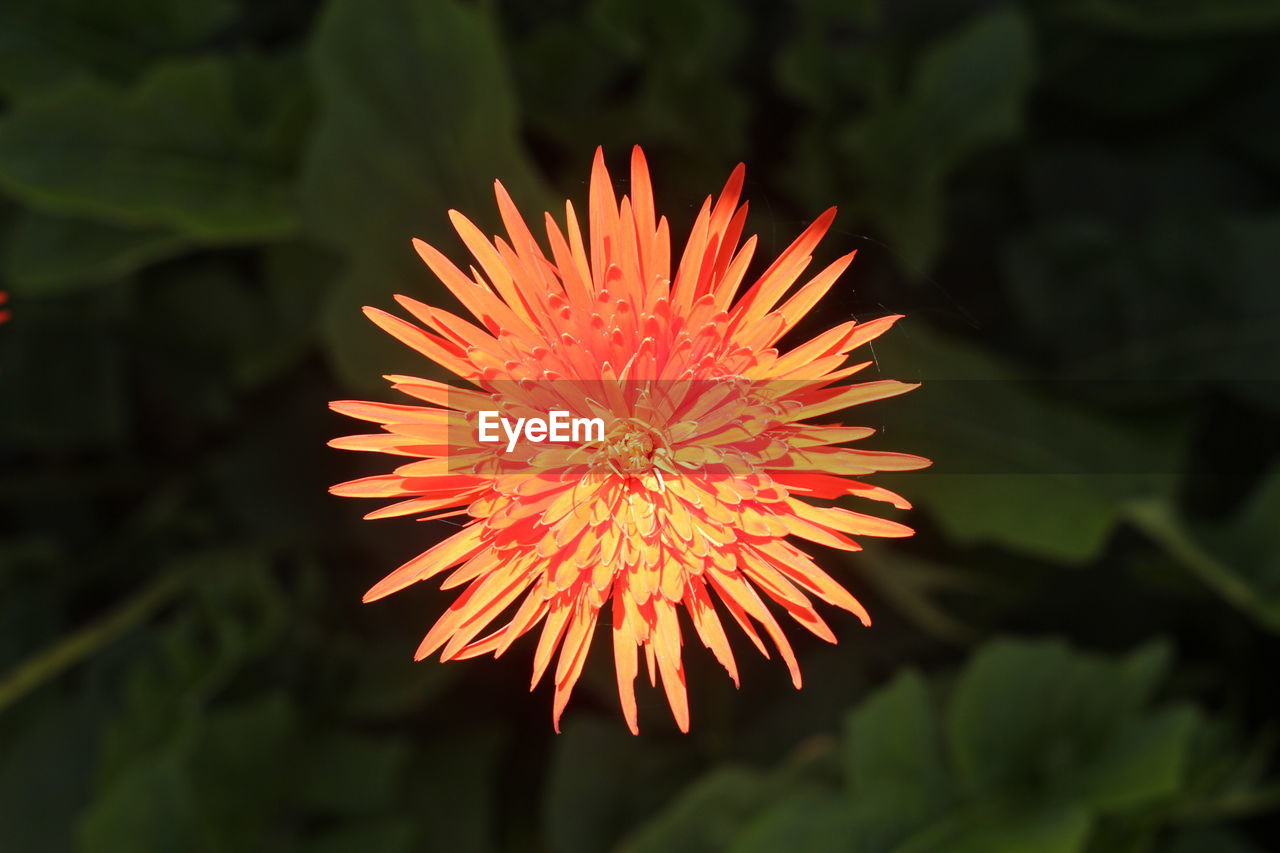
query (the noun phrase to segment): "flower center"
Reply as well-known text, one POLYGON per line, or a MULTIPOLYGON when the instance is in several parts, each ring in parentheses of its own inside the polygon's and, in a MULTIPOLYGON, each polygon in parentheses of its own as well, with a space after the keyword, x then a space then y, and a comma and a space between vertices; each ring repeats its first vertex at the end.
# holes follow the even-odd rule
POLYGON ((647 426, 633 419, 622 419, 615 422, 600 445, 595 458, 596 464, 610 469, 621 475, 628 476, 645 473, 654 468, 654 455, 667 455, 667 446, 661 435, 647 426))

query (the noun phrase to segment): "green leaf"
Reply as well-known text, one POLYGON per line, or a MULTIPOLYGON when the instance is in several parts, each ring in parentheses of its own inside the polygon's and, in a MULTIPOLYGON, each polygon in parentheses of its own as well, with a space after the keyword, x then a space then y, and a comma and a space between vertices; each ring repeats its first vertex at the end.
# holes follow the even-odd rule
POLYGON ((76 832, 78 853, 145 853, 149 851, 186 849, 211 852, 212 846, 198 842, 202 835, 198 807, 182 766, 182 758, 178 753, 166 752, 140 761, 103 793, 81 817, 76 832))
POLYGON ((1032 762, 1046 744, 1050 720, 1067 685, 1067 674, 1072 664, 1067 649, 1062 644, 998 642, 984 647, 966 666, 955 685, 948 707, 947 730, 952 762, 959 781, 971 791, 1014 788, 1045 781, 1028 773, 1027 762, 1032 762))
POLYGON ((26 296, 45 296, 56 295, 123 278, 152 263, 180 253, 190 242, 175 233, 156 228, 144 229, 124 228, 86 219, 46 214, 29 210, 22 213, 9 231, 0 272, 14 294, 26 296))
POLYGON ((578 116, 562 116, 568 120, 558 132, 568 145, 579 146, 584 138, 623 150, 641 140, 653 150, 664 143, 690 152, 678 159, 692 160, 702 167, 698 172, 681 170, 664 175, 678 187, 735 157, 741 157, 749 132, 749 96, 731 78, 728 70, 748 56, 748 23, 740 5, 726 0, 709 0, 693 5, 676 0, 596 0, 591 9, 592 35, 627 63, 618 76, 633 79, 630 104, 611 92, 593 108, 578 116), (565 138, 576 131, 577 139, 565 138))
POLYGON ((845 765, 851 792, 857 795, 886 784, 899 784, 912 787, 923 785, 945 787, 946 775, 942 762, 937 724, 925 683, 916 672, 908 670, 898 675, 890 684, 878 691, 848 717, 845 727, 845 765))
POLYGON ((1167 665, 1167 651, 1159 645, 1146 648, 1119 662, 1074 655, 1060 643, 1000 641, 985 646, 964 669, 955 685, 947 715, 948 741, 957 778, 969 792, 1003 791, 1024 796, 1069 796, 1107 809, 1169 792, 1170 776, 1176 784, 1189 734, 1189 719, 1176 715, 1165 720, 1140 715, 1153 686, 1167 665), (1145 759, 1153 762, 1150 767, 1133 766, 1145 759))
POLYGON ((780 49, 777 70, 778 81, 787 92, 819 111, 835 111, 847 103, 876 102, 886 94, 888 64, 882 42, 874 36, 880 35, 881 4, 872 0, 841 2, 837 0, 806 0, 801 5, 805 12, 796 16, 797 29, 780 49), (849 39, 850 32, 858 34, 861 38, 849 39))
POLYGON ((736 69, 751 61, 751 19, 745 7, 730 0, 705 0, 694 5, 676 0, 595 0, 582 11, 534 12, 532 7, 502 10, 507 31, 521 33, 511 44, 513 72, 525 118, 536 139, 553 143, 572 160, 564 186, 585 192, 585 172, 593 146, 602 145, 610 158, 625 154, 634 144, 643 143, 652 163, 660 160, 659 198, 663 187, 674 193, 666 198, 691 198, 695 187, 705 187, 708 174, 721 181, 734 159, 743 159, 750 140, 751 98, 736 77, 736 69))
POLYGON ((864 702, 846 721, 843 741, 849 796, 865 816, 857 833, 885 850, 904 838, 909 831, 945 811, 951 799, 951 781, 944 763, 939 726, 926 684, 917 673, 908 669, 864 702))
POLYGON ((74 76, 99 76, 122 81, 160 59, 196 46, 232 21, 236 6, 232 0, 190 0, 178 4, 164 0, 119 0, 107 4, 90 0, 9 0, 0 6, 0 93, 11 97, 27 93, 74 76))
POLYGON ((260 846, 287 803, 292 799, 298 755, 304 746, 299 737, 297 709, 283 693, 268 693, 253 699, 216 709, 205 718, 198 736, 194 738, 187 759, 191 788, 204 824, 212 828, 224 848, 243 850, 260 846))
POLYGON ((935 461, 931 470, 911 473, 900 487, 923 506, 951 538, 962 543, 996 543, 1020 552, 1059 561, 1083 562, 1097 553, 1118 522, 1120 507, 1127 500, 1171 491, 1183 437, 1165 424, 1158 430, 1104 418, 1047 393, 979 349, 914 326, 876 343, 876 354, 884 374, 919 380, 924 386, 879 412, 895 448, 923 455, 935 461))
POLYGON ((684 791, 654 819, 629 836, 619 849, 628 853, 642 853, 678 850, 693 853, 726 850, 739 830, 764 805, 769 788, 762 775, 746 768, 724 767, 711 772, 684 791))
POLYGON ((1280 632, 1280 539, 1275 522, 1280 515, 1280 468, 1269 473, 1245 506, 1234 518, 1214 524, 1195 524, 1185 520, 1169 501, 1152 500, 1135 502, 1127 508, 1129 520, 1164 549, 1166 553, 1229 603, 1250 616, 1260 625, 1273 632, 1280 632))
POLYGON ((1197 712, 1190 708, 1173 708, 1146 719, 1131 722, 1117 731, 1110 746, 1098 762, 1084 772, 1072 787, 1079 791, 1078 798, 1102 813, 1131 809, 1172 795, 1178 791, 1183 781, 1192 735, 1199 721, 1197 712))
POLYGON ((908 117, 919 122, 912 142, 924 150, 933 149, 951 164, 983 147, 1009 139, 1021 129, 1023 101, 1035 75, 1031 28, 1023 16, 1013 8, 997 8, 966 23, 961 29, 930 47, 920 60, 904 105, 908 117))
POLYGON ((793 849, 816 853, 882 853, 889 849, 879 831, 882 816, 875 814, 875 809, 888 802, 882 799, 869 810, 870 802, 857 802, 851 805, 846 798, 835 792, 811 785, 774 792, 769 801, 763 804, 754 816, 747 816, 737 837, 729 849, 736 853, 767 853, 778 850, 793 849))
POLYGON ((438 243, 448 232, 446 211, 456 207, 475 219, 495 210, 490 183, 500 177, 518 203, 527 204, 539 194, 533 170, 518 141, 517 114, 493 25, 481 8, 444 0, 335 0, 324 9, 312 41, 309 65, 320 103, 320 116, 307 150, 300 191, 305 225, 318 241, 344 252, 350 266, 326 308, 322 329, 331 360, 345 383, 373 388, 398 362, 407 361, 404 348, 370 325, 357 309, 364 304, 389 304, 392 293, 409 293, 437 303, 444 290, 415 256, 409 240, 416 236, 438 243))
POLYGON ((440 381, 457 381, 457 377, 404 345, 370 322, 361 309, 370 305, 394 312, 398 306, 391 298, 392 294, 406 293, 429 298, 423 291, 433 285, 423 279, 431 274, 423 267, 413 271, 406 247, 401 247, 391 256, 379 257, 371 253, 356 255, 330 290, 320 310, 318 333, 331 367, 344 386, 387 394, 387 383, 381 377, 394 374, 419 376, 440 381), (415 279, 419 281, 412 287, 403 284, 415 279))
POLYGON ((82 817, 76 831, 80 853, 146 853, 157 850, 247 850, 265 848, 272 824, 289 795, 296 727, 294 709, 283 695, 269 693, 196 719, 160 750, 141 754, 123 772, 116 774, 82 817))
POLYGON ((280 239, 294 230, 288 152, 280 150, 279 128, 263 124, 261 97, 228 60, 204 59, 161 65, 128 92, 95 80, 77 79, 19 102, 0 122, 0 187, 33 206, 66 215, 94 218, 121 227, 170 229, 199 242, 226 242, 280 239))
POLYGON ((960 812, 957 816, 929 828, 896 849, 892 853, 1011 853, 1034 851, 1038 853, 1078 853, 1085 849, 1091 823, 1089 814, 1080 807, 1062 807, 1032 808, 974 809, 960 812))
POLYGON ((282 590, 271 580, 269 563, 261 553, 234 549, 220 549, 175 557, 163 567, 162 576, 189 578, 189 591, 183 605, 150 634, 144 652, 133 659, 120 680, 123 695, 120 709, 104 728, 103 748, 98 763, 99 777, 108 782, 127 769, 141 756, 161 751, 187 736, 189 727, 199 724, 207 707, 249 662, 277 647, 282 626, 282 590))
MULTIPOLYGON (((1186 705, 1151 708, 1153 693, 1169 671, 1169 647, 1155 642, 1122 657, 1085 655, 1057 642, 997 640, 981 648, 954 679, 942 675, 933 686, 908 670, 865 700, 847 719, 843 738, 844 782, 824 762, 788 763, 766 773, 724 767, 704 775, 631 836, 624 850, 728 850, 743 853, 788 849, 858 853, 996 853, 1104 851, 1140 853, 1172 822, 1229 814, 1222 809, 1264 810, 1274 799, 1274 792, 1257 790, 1258 755, 1242 763, 1235 754, 1222 764, 1191 753, 1193 745, 1222 752, 1221 730, 1186 705), (947 696, 941 731, 935 710, 939 696, 947 696)), ((576 802, 589 809, 599 808, 594 800, 580 796, 576 802)), ((595 839, 597 848, 607 847, 607 836, 595 839)))
POLYGON ((1210 551, 1221 555, 1224 560, 1246 574, 1259 599, 1268 602, 1280 619, 1280 533, 1275 520, 1280 517, 1280 465, 1267 475, 1239 513, 1229 521, 1216 525, 1198 524, 1194 530, 1210 551))
POLYGON ((632 828, 640 816, 651 813, 682 781, 681 769, 688 762, 684 752, 637 739, 612 720, 578 719, 567 723, 556 743, 543 806, 549 841, 553 849, 566 853, 582 853, 607 849, 632 828), (600 757, 608 755, 610 760, 601 762, 600 757))
POLYGON ((844 129, 841 147, 854 160, 865 184, 863 208, 882 230, 895 252, 906 258, 912 272, 925 270, 941 246, 945 179, 973 153, 1013 139, 1021 128, 1022 105, 1036 74, 1030 27, 1018 11, 1003 7, 977 17, 929 48, 923 55, 903 96, 844 129))

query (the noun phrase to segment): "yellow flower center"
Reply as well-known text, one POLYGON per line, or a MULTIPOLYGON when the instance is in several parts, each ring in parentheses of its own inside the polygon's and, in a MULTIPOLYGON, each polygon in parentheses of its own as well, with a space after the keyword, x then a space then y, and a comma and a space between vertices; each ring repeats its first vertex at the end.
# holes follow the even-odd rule
POLYGON ((641 422, 630 418, 616 421, 597 450, 593 464, 612 470, 623 476, 640 475, 654 469, 654 456, 664 456, 668 454, 666 443, 660 434, 641 422))

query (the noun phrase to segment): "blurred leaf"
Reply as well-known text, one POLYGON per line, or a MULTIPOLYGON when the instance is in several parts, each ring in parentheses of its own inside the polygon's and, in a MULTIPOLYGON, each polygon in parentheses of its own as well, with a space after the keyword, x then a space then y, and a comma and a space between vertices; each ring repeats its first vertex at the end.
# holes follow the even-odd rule
POLYGON ((1194 717, 1184 710, 1139 717, 1139 711, 1168 665, 1167 651, 1155 645, 1117 663, 1073 655, 1061 644, 996 643, 983 649, 964 670, 955 686, 947 722, 955 769, 962 784, 971 791, 998 789, 1029 795, 1069 792, 1074 800, 1100 811, 1130 807, 1172 794, 1180 783, 1194 717))
POLYGON ((543 133, 572 146, 579 137, 578 123, 600 121, 599 111, 611 102, 611 94, 627 75, 628 59, 604 38, 583 38, 583 23, 580 19, 557 20, 548 16, 540 16, 528 22, 528 32, 511 44, 514 83, 520 88, 520 102, 525 106, 528 121, 543 133), (591 69, 591 73, 581 73, 585 67, 591 69))
POLYGON ((846 799, 835 792, 815 786, 809 786, 776 793, 765 806, 744 821, 738 836, 728 848, 735 853, 768 853, 772 851, 791 849, 815 853, 879 853, 887 850, 874 828, 867 827, 868 810, 855 805, 852 809, 846 799))
POLYGON ((189 727, 161 751, 143 755, 110 783, 82 817, 77 832, 81 853, 150 853, 157 850, 269 849, 270 836, 266 828, 285 795, 293 748, 294 710, 280 694, 268 694, 248 702, 219 709, 202 720, 198 729, 189 727))
POLYGON ((241 669, 273 646, 282 628, 283 593, 270 576, 270 567, 263 554, 225 548, 178 557, 162 571, 163 576, 190 577, 191 588, 184 605, 154 631, 145 652, 132 661, 123 679, 121 708, 104 727, 103 747, 99 760, 99 778, 111 781, 141 755, 155 754, 180 739, 241 669))
POLYGON ((78 840, 75 850, 84 853, 146 853, 150 851, 187 849, 212 850, 211 845, 192 846, 201 835, 200 817, 191 791, 184 777, 180 756, 173 753, 162 753, 142 760, 120 777, 112 787, 97 798, 93 804, 81 817, 76 833, 78 840))
POLYGON ((1005 8, 978 15, 956 32, 930 47, 921 58, 903 102, 904 117, 917 123, 911 142, 925 150, 941 144, 939 152, 950 165, 980 148, 1007 139, 1021 130, 1022 102, 1035 75, 1030 26, 1015 9, 1005 8))
POLYGON ((1187 523, 1170 503, 1156 500, 1137 502, 1128 508, 1128 517, 1140 529, 1164 548, 1166 552, 1228 602, 1253 618, 1259 625, 1273 632, 1280 632, 1280 533, 1275 522, 1280 516, 1280 470, 1270 472, 1244 508, 1232 519, 1217 524, 1187 523))
POLYGON ((835 112, 849 102, 876 103, 889 93, 889 66, 880 38, 881 4, 875 0, 844 2, 837 0, 805 0, 799 5, 803 11, 796 15, 797 30, 780 50, 777 68, 778 79, 786 91, 816 110, 825 113, 835 112))
POLYGON ((1275 753, 1276 731, 1269 726, 1260 733, 1243 732, 1224 718, 1203 719, 1194 735, 1188 762, 1195 770, 1173 811, 1184 820, 1205 823, 1272 811, 1280 807, 1280 786, 1265 781, 1275 753))
POLYGON ((925 683, 916 672, 906 671, 865 701, 846 721, 844 737, 845 761, 849 792, 855 800, 874 798, 882 811, 893 812, 883 824, 910 826, 941 812, 949 800, 951 782, 943 759, 939 728, 925 683))
POLYGON ((438 241, 447 231, 447 210, 457 207, 473 218, 496 209, 489 191, 493 178, 500 178, 519 203, 529 204, 538 194, 533 171, 518 142, 515 104, 492 26, 482 9, 446 0, 335 0, 324 9, 311 45, 310 66, 320 103, 320 118, 309 142, 300 190, 305 224, 321 243, 339 248, 349 265, 325 309, 322 330, 332 363, 346 385, 381 387, 380 375, 395 372, 396 364, 425 364, 368 322, 358 310, 364 304, 388 304, 392 293, 414 294, 436 302, 442 290, 414 254, 409 240, 416 236, 438 241))
POLYGON ((737 853, 786 849, 859 853, 1022 853, 1026 851, 1082 852, 1094 838, 1129 838, 1139 845, 1088 847, 1099 852, 1143 851, 1159 829, 1186 811, 1186 801, 1203 802, 1208 790, 1195 794, 1189 747, 1207 729, 1204 717, 1187 707, 1150 707, 1152 694, 1169 669, 1168 649, 1153 644, 1119 659, 1080 654, 1059 643, 1000 640, 978 651, 955 679, 937 679, 949 688, 943 693, 908 670, 869 697, 850 715, 844 732, 845 784, 843 792, 820 763, 762 773, 716 770, 692 785, 630 838, 639 843, 625 849, 731 850, 737 853))
POLYGON ((762 775, 743 768, 726 767, 715 770, 683 791, 656 819, 645 824, 622 843, 619 849, 628 853, 641 853, 677 850, 693 852, 726 850, 742 824, 756 814, 770 789, 762 775))
POLYGON ((898 848, 895 853, 1018 853, 1031 850, 1037 853, 1077 853, 1084 850, 1090 828, 1088 812, 1076 807, 1053 806, 1044 808, 963 811, 955 818, 931 827, 898 848))
POLYGON ((217 846, 235 850, 269 849, 270 827, 284 802, 293 796, 292 788, 297 782, 297 756, 303 745, 298 736, 298 712, 283 693, 268 693, 239 704, 219 707, 203 719, 200 734, 194 739, 187 757, 191 790, 208 835, 217 846))
POLYGON ((911 273, 925 270, 942 244, 945 178, 978 150, 1012 140, 1021 129, 1022 104, 1034 80, 1035 68, 1030 28, 1018 11, 1004 7, 981 15, 930 47, 919 60, 905 95, 846 127, 841 149, 856 162, 864 186, 859 205, 880 227, 895 252, 907 258, 911 273))
MULTIPOLYGON (((924 386, 881 412, 896 449, 920 454, 935 460, 931 470, 909 474, 910 485, 902 487, 924 506, 950 536, 962 543, 994 542, 1021 552, 1067 562, 1080 562, 1096 554, 1116 524, 1122 502, 1135 497, 1168 492, 1176 471, 1181 436, 1164 424, 1158 432, 1143 425, 1128 426, 1094 414, 1039 389, 990 356, 955 340, 914 327, 876 343, 876 355, 886 374, 921 381, 924 386)), ((1057 384, 1051 390, 1069 390, 1069 386, 1057 384)))
MULTIPOLYGON (((117 226, 169 228, 195 240, 211 242, 270 240, 286 236, 295 228, 289 174, 291 151, 282 151, 277 127, 262 124, 260 96, 228 60, 204 59, 160 65, 129 92, 94 80, 76 79, 22 101, 0 121, 0 186, 29 204, 58 213, 96 218, 117 226)), ((259 88, 273 90, 275 81, 268 80, 259 88)))
MULTIPOLYGON (((681 770, 689 758, 682 751, 643 741, 613 723, 592 719, 570 720, 557 740, 543 805, 549 843, 559 853, 585 853, 608 848, 634 826, 640 816, 649 812, 674 791, 681 779, 681 770), (609 756, 608 761, 600 761, 601 756, 609 756)), ((742 780, 722 783, 735 790, 742 780)), ((677 823, 665 832, 683 832, 677 823)), ((713 789, 708 796, 717 796, 721 789, 713 789)))
POLYGON ((85 219, 46 214, 35 211, 24 211, 8 233, 0 272, 15 294, 35 296, 55 295, 122 278, 149 264, 180 252, 189 244, 184 238, 166 230, 124 228, 85 219))
POLYGON ((324 248, 300 240, 273 244, 264 248, 263 267, 269 309, 279 333, 285 341, 311 342, 321 306, 333 283, 333 270, 336 263, 336 257, 324 248))
POLYGON ((361 309, 369 305, 394 312, 397 305, 391 298, 394 293, 424 296, 421 289, 434 286, 425 278, 431 274, 424 266, 412 272, 405 262, 412 249, 402 247, 386 259, 362 255, 343 270, 322 306, 318 324, 319 337, 331 367, 344 387, 363 390, 372 393, 389 393, 383 376, 397 374, 419 376, 440 381, 457 381, 452 374, 404 345, 370 322, 361 309), (421 283, 410 288, 403 284, 416 278, 421 283))
POLYGON ((908 669, 864 701, 846 720, 843 739, 847 790, 848 834, 860 838, 860 850, 875 851, 896 849, 916 828, 945 814, 954 800, 952 780, 944 759, 940 729, 928 688, 919 675, 908 669))
MULTIPOLYGON (((695 155, 706 168, 740 155, 748 132, 748 97, 725 73, 746 53, 747 24, 737 4, 721 0, 690 4, 675 0, 597 0, 591 7, 591 21, 602 40, 628 61, 630 74, 638 78, 634 88, 634 104, 623 110, 588 111, 582 116, 592 124, 577 125, 578 138, 597 139, 623 150, 636 143, 684 145, 696 139, 695 155)), ((677 187, 690 179, 682 170, 667 177, 677 187)))
POLYGON ((76 75, 101 76, 122 82, 160 58, 195 46, 231 22, 236 7, 233 0, 189 0, 177 4, 166 0, 114 0, 110 4, 91 0, 8 0, 0 6, 0 94, 11 96, 24 94, 76 75))
MULTIPOLYGON (((195 583, 94 655, 4 710, 0 723, 0 851, 66 853, 69 849, 301 853, 643 849, 870 853, 1030 851, 1255 853, 1268 846, 1277 808, 1272 630, 1278 622, 1276 459, 1280 137, 1275 13, 1259 0, 1091 0, 1043 4, 1002 0, 802 0, 789 4, 647 0, 325 0, 120 0, 0 0, 0 154, 21 130, 25 173, 0 156, 0 289, 14 292, 0 344, 0 667, 61 643, 152 579, 191 569, 195 583), (676 235, 735 161, 745 160, 760 251, 771 256, 816 208, 841 205, 836 243, 893 242, 896 252, 865 252, 855 282, 811 313, 801 334, 877 308, 972 322, 963 340, 907 325, 874 346, 887 375, 926 379, 920 391, 864 413, 886 447, 933 457, 933 470, 885 477, 919 505, 917 538, 826 562, 862 580, 878 626, 851 644, 847 614, 838 647, 796 637, 807 686, 792 692, 777 661, 749 660, 737 693, 707 652, 687 648, 695 734, 630 737, 618 720, 609 656, 588 665, 563 736, 502 707, 515 693, 474 683, 466 667, 412 665, 402 642, 439 597, 352 611, 370 576, 434 531, 355 524, 323 487, 376 461, 332 456, 323 441, 344 426, 322 411, 340 381, 372 388, 383 373, 433 369, 362 318, 360 305, 392 306, 392 292, 452 303, 408 245, 421 235, 467 267, 446 219, 450 206, 495 230, 491 178, 503 178, 534 225, 545 204, 539 172, 582 210, 591 149, 603 142, 620 191, 632 143, 644 143, 676 235), (1171 671, 1162 651, 1097 656, 1047 644, 1003 641, 973 655, 974 636, 1049 628, 1108 650, 1164 630, 1189 654, 1171 671), (904 291, 899 267, 938 283, 904 291), (1146 531, 1164 551, 1142 545, 1123 524, 1146 531), (306 188, 294 186, 305 135, 306 188), (311 85, 323 114, 309 127, 311 85), (1214 717, 1180 703, 1198 696, 1214 717), (1243 611, 1228 619, 1215 594, 1243 611)), ((661 690, 642 690, 642 717, 670 731, 661 690)), ((520 678, 521 660, 505 660, 488 677, 520 678)))
POLYGON ((1215 525, 1202 524, 1196 526, 1195 531, 1211 551, 1221 555, 1228 564, 1239 567, 1254 587, 1259 598, 1270 601, 1280 608, 1280 527, 1275 523, 1280 516, 1280 466, 1268 473, 1242 510, 1231 520, 1215 525))
POLYGON ((1077 783, 1081 799, 1101 812, 1114 811, 1136 807, 1174 794, 1181 783, 1186 769, 1189 740, 1198 721, 1196 712, 1189 708, 1172 708, 1148 719, 1130 723, 1115 734, 1113 747, 1103 756, 1098 765, 1087 771, 1077 783))
POLYGON ((503 19, 513 35, 512 59, 523 112, 537 140, 556 145, 577 164, 562 183, 576 200, 592 148, 600 144, 611 158, 626 154, 632 145, 643 144, 652 162, 662 161, 659 188, 670 187, 668 199, 691 203, 711 172, 719 181, 734 157, 740 159, 750 138, 751 100, 734 73, 749 57, 750 21, 742 4, 718 0, 690 4, 675 0, 589 0, 581 13, 570 8, 552 11, 543 6, 511 9, 503 19), (679 152, 669 160, 663 156, 666 151, 679 152))

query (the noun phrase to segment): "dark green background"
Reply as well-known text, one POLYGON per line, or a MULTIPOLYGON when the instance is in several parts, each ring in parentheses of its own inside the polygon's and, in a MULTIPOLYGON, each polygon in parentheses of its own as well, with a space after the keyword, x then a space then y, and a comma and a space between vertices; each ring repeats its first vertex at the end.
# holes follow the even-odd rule
POLYGON ((140 851, 741 851, 1227 853, 1276 849, 1280 785, 1274 750, 1280 620, 1280 6, 1272 0, 984 2, 978 0, 461 2, 453 0, 4 0, 0 17, 0 286, 11 293, 12 322, 0 327, 0 851, 140 851), (330 398, 392 399, 379 375, 429 369, 362 318, 360 305, 390 306, 393 292, 451 305, 408 246, 419 235, 462 259, 445 210, 496 223, 490 181, 500 176, 533 222, 568 196, 583 208, 591 152, 603 143, 621 192, 632 143, 649 153, 660 207, 682 239, 699 204, 741 159, 764 259, 831 203, 842 210, 819 260, 859 248, 856 264, 803 330, 899 311, 910 317, 874 348, 881 375, 925 381, 919 392, 850 415, 883 431, 875 445, 933 457, 934 470, 882 479, 915 500, 916 538, 822 559, 873 610, 874 629, 835 612, 836 648, 794 631, 807 686, 793 692, 783 667, 733 640, 746 669, 738 692, 696 641, 686 645, 694 729, 680 736, 658 691, 643 690, 640 739, 625 732, 606 648, 597 647, 557 737, 546 684, 527 694, 531 640, 498 662, 410 663, 416 642, 450 598, 425 585, 367 607, 359 595, 386 572, 449 531, 444 523, 358 520, 370 506, 327 496, 326 486, 389 464, 323 446, 353 426, 325 409, 330 398))

